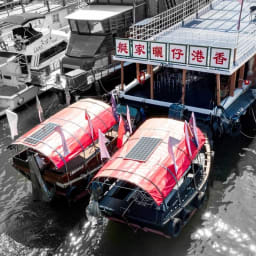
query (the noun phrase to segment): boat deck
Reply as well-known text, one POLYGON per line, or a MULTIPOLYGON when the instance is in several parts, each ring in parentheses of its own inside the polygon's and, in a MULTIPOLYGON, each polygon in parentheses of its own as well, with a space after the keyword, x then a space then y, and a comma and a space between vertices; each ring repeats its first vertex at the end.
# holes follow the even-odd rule
POLYGON ((0 96, 11 96, 18 93, 19 92, 26 88, 26 86, 24 85, 19 86, 19 88, 13 86, 9 86, 3 85, 5 86, 0 86, 0 96))

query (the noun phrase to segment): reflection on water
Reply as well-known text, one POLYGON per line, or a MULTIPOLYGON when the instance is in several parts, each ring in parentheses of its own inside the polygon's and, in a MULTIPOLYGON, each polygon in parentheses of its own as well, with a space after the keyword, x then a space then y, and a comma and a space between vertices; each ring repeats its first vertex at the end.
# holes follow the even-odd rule
MULTIPOLYGON (((208 200, 183 230, 180 237, 171 240, 152 234, 143 232, 118 223, 109 222, 104 218, 97 219, 93 218, 87 219, 85 212, 86 201, 82 201, 70 207, 63 202, 48 204, 40 202, 33 202, 31 195, 31 187, 28 181, 11 167, 11 154, 6 148, 11 142, 8 125, 5 118, 0 120, 0 213, 0 255, 40 255, 44 256, 55 255, 141 255, 250 255, 256 255, 256 206, 255 202, 256 196, 255 160, 256 150, 256 140, 249 140, 242 137, 228 139, 217 144, 214 165, 211 176, 208 200)), ((38 123, 35 105, 31 103, 29 107, 19 111, 19 127, 20 135, 38 123)), ((55 94, 42 99, 42 104, 48 116, 61 107, 55 94)))

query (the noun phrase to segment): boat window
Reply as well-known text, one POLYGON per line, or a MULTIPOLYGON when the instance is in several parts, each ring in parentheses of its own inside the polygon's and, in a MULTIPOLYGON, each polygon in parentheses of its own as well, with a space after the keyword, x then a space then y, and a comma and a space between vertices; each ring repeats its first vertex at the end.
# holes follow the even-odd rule
POLYGON ((97 21, 93 21, 79 20, 78 22, 77 20, 78 28, 79 33, 84 34, 91 34, 104 33, 104 31, 102 23, 97 21))
POLYGON ((52 19, 53 17, 53 23, 57 23, 60 22, 59 13, 55 13, 57 14, 53 14, 52 19))
POLYGON ((90 33, 93 34, 98 33, 102 33, 104 32, 103 27, 101 23, 102 22, 96 22, 90 21, 89 24, 90 33))
POLYGON ((32 55, 27 55, 27 63, 30 64, 32 59, 32 55))
POLYGON ((77 25, 75 20, 70 20, 69 22, 71 31, 74 32, 78 32, 78 30, 77 25))
POLYGON ((89 32, 89 26, 88 21, 82 20, 78 20, 80 21, 77 21, 79 33, 84 34, 88 34, 89 32))
POLYGON ((67 45, 67 42, 63 41, 62 42, 54 46, 49 49, 48 49, 40 54, 40 58, 39 63, 40 64, 45 61, 51 58, 61 52, 65 50, 67 45))

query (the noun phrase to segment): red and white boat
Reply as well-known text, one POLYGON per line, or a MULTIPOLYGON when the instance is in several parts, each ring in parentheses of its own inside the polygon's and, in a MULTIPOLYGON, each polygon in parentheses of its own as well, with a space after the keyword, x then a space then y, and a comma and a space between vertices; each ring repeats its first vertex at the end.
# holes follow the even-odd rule
POLYGON ((87 190, 85 189, 92 178, 102 165, 102 162, 99 155, 98 140, 98 128, 107 137, 108 141, 107 147, 111 154, 115 149, 116 135, 115 129, 116 121, 113 115, 111 106, 101 101, 92 99, 83 99, 67 107, 49 118, 32 129, 12 143, 11 148, 17 149, 13 160, 13 165, 18 171, 31 180, 34 194, 38 198, 46 201, 50 201, 55 197, 64 197, 70 200, 75 200, 87 194, 87 190), (90 117, 90 121, 86 120, 86 111, 90 117), (93 136, 91 132, 90 124, 92 125, 93 131, 93 136))
MULTIPOLYGON (((196 209, 200 207, 204 199, 211 165, 211 153, 210 146, 206 137, 198 128, 195 128, 197 135, 197 143, 194 143, 195 136, 189 135, 185 136, 184 129, 184 122, 165 118, 153 118, 144 122, 128 140, 121 149, 116 152, 112 157, 101 169, 94 178, 90 188, 92 195, 90 203, 87 210, 91 214, 95 215, 99 212, 108 218, 115 221, 122 222, 137 229, 140 228, 147 232, 152 232, 169 237, 171 236, 175 237, 179 235, 181 228, 185 225, 196 209), (172 149, 170 154, 170 146, 172 149)), ((188 127, 188 131, 195 130, 188 127)))

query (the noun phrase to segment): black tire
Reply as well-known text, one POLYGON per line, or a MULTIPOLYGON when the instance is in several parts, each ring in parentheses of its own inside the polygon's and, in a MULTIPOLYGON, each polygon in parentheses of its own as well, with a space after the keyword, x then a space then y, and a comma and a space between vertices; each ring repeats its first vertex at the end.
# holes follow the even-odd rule
POLYGON ((189 219, 189 218, 191 214, 191 210, 186 208, 185 207, 181 213, 181 218, 183 223, 186 224, 189 219))
POLYGON ((199 193, 194 200, 193 205, 198 209, 201 207, 204 201, 205 197, 205 193, 203 192, 199 192, 199 193))
POLYGON ((181 219, 177 218, 175 218, 169 222, 167 228, 168 231, 167 231, 170 236, 174 237, 178 237, 181 231, 182 223, 181 219))

